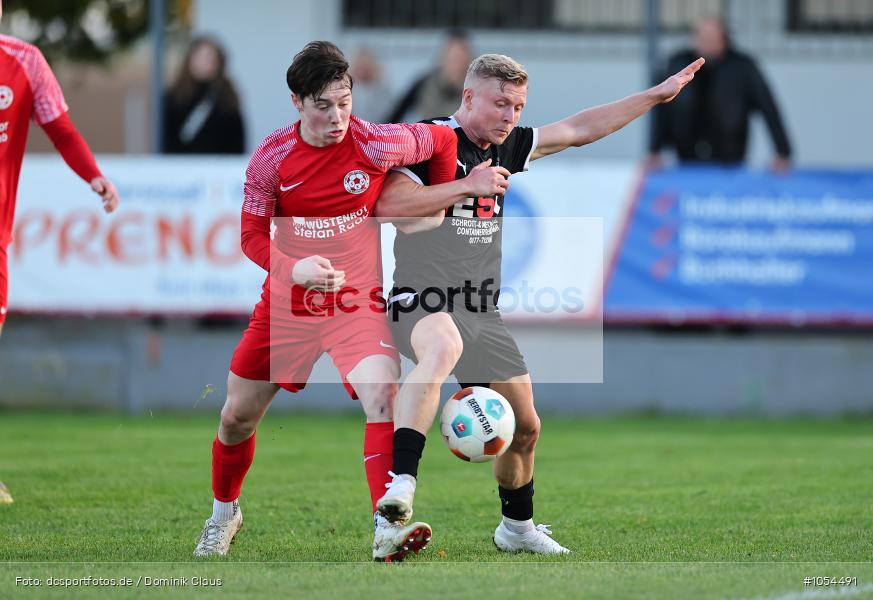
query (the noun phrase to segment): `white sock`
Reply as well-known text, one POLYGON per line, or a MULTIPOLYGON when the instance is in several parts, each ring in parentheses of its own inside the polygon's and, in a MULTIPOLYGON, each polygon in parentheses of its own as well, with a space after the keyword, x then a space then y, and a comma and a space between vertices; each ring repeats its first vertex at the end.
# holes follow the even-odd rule
POLYGON ((510 532, 518 534, 523 534, 534 530, 535 527, 532 519, 524 520, 516 520, 503 516, 503 523, 510 532))
POLYGON ((224 502, 214 499, 213 506, 213 511, 211 519, 216 522, 223 522, 231 520, 234 516, 239 506, 238 499, 231 502, 224 502))

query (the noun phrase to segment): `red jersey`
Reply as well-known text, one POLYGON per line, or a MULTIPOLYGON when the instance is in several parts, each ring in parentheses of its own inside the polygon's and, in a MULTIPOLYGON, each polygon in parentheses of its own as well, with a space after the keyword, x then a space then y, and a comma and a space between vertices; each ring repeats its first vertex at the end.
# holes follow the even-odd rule
MULTIPOLYGON (((439 147, 437 183, 453 180, 456 157, 456 147, 453 132, 442 127, 420 124, 372 124, 352 116, 348 130, 341 143, 317 148, 305 142, 299 133, 299 122, 276 131, 265 139, 253 154, 246 173, 243 212, 260 217, 288 217, 274 221, 272 232, 277 248, 290 259, 288 264, 309 256, 318 255, 330 260, 334 269, 345 271, 346 283, 340 294, 343 305, 369 303, 371 293, 381 290, 382 280, 379 224, 372 216, 374 206, 380 195, 387 171, 394 167, 417 163, 429 159, 439 147), (443 141, 443 130, 452 134, 443 141)), ((292 284, 289 270, 284 270, 281 279, 272 281, 272 292, 282 298, 291 298, 293 310, 305 310, 302 286, 292 284)), ((263 298, 268 302, 271 282, 269 275, 265 281, 263 298)), ((329 293, 323 300, 324 305, 334 305, 335 297, 329 293)), ((278 273, 275 263, 270 271, 278 273)))
POLYGON ((17 185, 31 118, 40 125, 44 125, 67 113, 68 108, 57 80, 38 48, 16 38, 0 34, 0 246, 5 246, 10 242, 14 214, 17 185))

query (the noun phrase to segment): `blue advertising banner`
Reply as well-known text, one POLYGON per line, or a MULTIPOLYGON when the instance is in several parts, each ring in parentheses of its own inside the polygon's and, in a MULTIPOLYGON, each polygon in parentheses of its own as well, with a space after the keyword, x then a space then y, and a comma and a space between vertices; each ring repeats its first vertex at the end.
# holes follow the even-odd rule
POLYGON ((806 324, 836 324, 873 323, 873 172, 796 171, 786 175, 737 169, 686 167, 649 173, 643 183, 606 286, 605 318, 614 322, 732 322, 806 324))

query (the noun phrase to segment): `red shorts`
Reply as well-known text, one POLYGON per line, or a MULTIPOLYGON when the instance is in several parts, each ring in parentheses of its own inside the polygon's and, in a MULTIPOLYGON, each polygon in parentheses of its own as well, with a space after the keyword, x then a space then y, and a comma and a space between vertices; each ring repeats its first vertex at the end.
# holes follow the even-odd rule
POLYGON ((0 245, 0 324, 4 323, 6 319, 8 292, 8 266, 7 251, 5 246, 0 245))
POLYGON ((347 379, 348 373, 364 358, 375 355, 386 355, 399 362, 399 358, 385 314, 363 306, 351 313, 338 311, 331 316, 303 316, 282 318, 280 323, 271 324, 269 303, 263 299, 255 308, 250 322, 233 354, 229 370, 241 378, 264 381, 272 381, 288 391, 297 392, 305 387, 313 366, 323 353, 328 353, 339 371, 346 389, 354 400, 357 396, 347 379))

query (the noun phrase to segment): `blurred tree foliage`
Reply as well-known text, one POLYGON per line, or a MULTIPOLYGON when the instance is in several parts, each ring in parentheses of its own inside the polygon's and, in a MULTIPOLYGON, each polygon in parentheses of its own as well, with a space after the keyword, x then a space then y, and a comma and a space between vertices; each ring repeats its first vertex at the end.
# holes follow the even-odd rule
MULTIPOLYGON (((62 58, 70 61, 100 63, 106 62, 113 54, 128 48, 147 33, 149 28, 149 0, 3 0, 3 29, 39 47, 50 62, 62 58)), ((165 0, 166 10, 166 22, 173 27, 190 25, 192 0, 165 0)))

